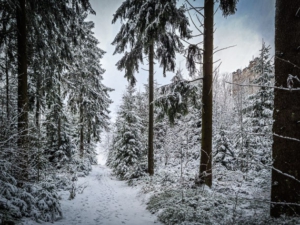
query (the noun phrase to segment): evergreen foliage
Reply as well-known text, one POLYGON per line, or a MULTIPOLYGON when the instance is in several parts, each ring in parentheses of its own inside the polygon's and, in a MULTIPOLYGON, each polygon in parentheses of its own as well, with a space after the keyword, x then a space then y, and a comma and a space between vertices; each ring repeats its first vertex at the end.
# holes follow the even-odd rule
POLYGON ((139 71, 139 63, 143 63, 143 54, 148 55, 149 63, 149 115, 148 138, 148 174, 154 175, 154 149, 153 145, 154 139, 154 108, 153 104, 154 98, 154 59, 158 60, 160 67, 163 67, 163 74, 165 77, 167 71, 174 71, 176 54, 184 49, 180 38, 189 38, 191 32, 188 28, 189 23, 185 13, 184 7, 177 8, 176 4, 176 0, 157 1, 153 0, 125 0, 117 10, 112 21, 114 23, 119 19, 124 22, 119 32, 112 43, 116 46, 114 54, 119 53, 125 53, 116 65, 119 70, 125 69, 125 78, 133 85, 137 82, 134 73, 139 71), (129 52, 125 51, 127 47, 131 48, 129 52))
POLYGON ((197 100, 199 96, 197 94, 199 89, 189 81, 183 79, 180 69, 173 78, 171 84, 160 87, 161 96, 155 100, 155 105, 162 110, 158 114, 158 120, 162 119, 166 114, 171 124, 174 124, 175 118, 179 115, 188 115, 189 104, 197 105, 197 100))
POLYGON ((126 92, 123 96, 123 102, 119 109, 116 124, 116 133, 113 147, 114 155, 113 154, 114 159, 111 161, 111 165, 118 176, 123 179, 128 179, 137 178, 141 176, 145 171, 145 165, 142 165, 143 159, 143 145, 141 141, 141 130, 142 126, 141 119, 138 117, 136 112, 137 108, 135 101, 135 95, 134 97, 135 90, 132 86, 128 86, 126 92))
POLYGON ((7 218, 27 216, 40 221, 52 221, 62 216, 58 197, 56 193, 60 183, 71 184, 53 177, 56 173, 67 172, 71 170, 77 170, 87 173, 91 168, 91 163, 96 163, 95 142, 100 140, 99 135, 109 124, 108 107, 111 102, 109 95, 110 89, 102 84, 104 70, 99 62, 105 52, 97 47, 98 43, 92 32, 95 24, 87 21, 87 15, 94 12, 88 0, 48 1, 20 0, 6 1, 0 0, 1 27, 0 40, 0 137, 0 166, 3 173, 0 177, 1 186, 0 191, 1 206, 0 221, 4 214, 7 218), (78 156, 82 145, 85 152, 83 158, 78 156), (19 63, 22 56, 22 73, 18 69, 19 63), (26 16, 20 21, 21 14, 26 16), (17 80, 23 77, 23 83, 17 80), (26 31, 19 32, 21 27, 26 31), (20 51, 21 43, 24 50, 20 51), (81 139, 80 133, 84 134, 81 139), (80 107, 85 110, 80 111, 80 107))
POLYGON ((244 144, 245 154, 242 155, 247 159, 251 165, 251 161, 255 164, 250 166, 260 169, 265 163, 270 163, 271 157, 272 133, 273 114, 274 90, 267 86, 273 86, 274 80, 274 69, 270 57, 270 47, 268 47, 263 44, 260 55, 255 61, 253 69, 258 75, 256 79, 252 82, 255 84, 262 85, 258 89, 256 93, 249 95, 244 102, 242 111, 243 115, 243 123, 245 135, 244 144), (262 164, 261 166, 258 165, 254 162, 258 162, 262 164))
POLYGON ((117 10, 112 21, 114 23, 119 19, 123 22, 122 27, 112 43, 116 46, 114 54, 119 53, 126 53, 117 64, 119 70, 125 69, 125 76, 133 85, 136 81, 134 76, 134 72, 139 70, 139 63, 143 63, 143 53, 148 54, 150 45, 155 45, 156 51, 156 58, 163 69, 163 73, 165 76, 166 71, 175 71, 175 53, 180 51, 184 48, 179 38, 190 37, 190 31, 188 28, 189 23, 185 13, 184 7, 177 8, 175 0, 170 0, 158 2, 153 0, 133 0, 135 1, 125 0, 117 10), (179 37, 173 32, 178 29, 179 37), (128 47, 130 50, 126 51, 128 47))

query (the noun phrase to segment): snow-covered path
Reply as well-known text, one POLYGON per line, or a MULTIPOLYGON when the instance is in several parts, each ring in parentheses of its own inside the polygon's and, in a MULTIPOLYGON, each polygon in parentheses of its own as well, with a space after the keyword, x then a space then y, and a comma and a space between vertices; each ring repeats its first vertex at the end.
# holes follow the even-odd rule
MULTIPOLYGON (((92 171, 88 177, 80 178, 77 182, 77 187, 86 187, 82 194, 76 193, 76 197, 72 200, 68 200, 70 194, 68 191, 60 192, 62 199, 61 204, 64 218, 56 222, 53 224, 61 225, 101 225, 99 224, 108 225, 128 224, 131 225, 140 225, 161 224, 156 221, 156 216, 146 210, 146 206, 138 195, 139 189, 130 187, 124 181, 120 181, 111 175, 110 169, 106 167, 104 163, 105 161, 103 155, 99 155, 98 165, 94 166, 92 171)), ((32 225, 39 224, 32 221, 28 221, 22 224, 28 224, 32 225)), ((45 224, 51 224, 53 223, 42 223, 45 224)))

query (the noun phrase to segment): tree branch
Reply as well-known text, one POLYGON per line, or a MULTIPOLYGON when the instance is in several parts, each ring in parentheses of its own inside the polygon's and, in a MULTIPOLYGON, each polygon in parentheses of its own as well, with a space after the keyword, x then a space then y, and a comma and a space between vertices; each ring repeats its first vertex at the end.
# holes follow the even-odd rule
POLYGON ((275 133, 272 135, 278 137, 285 139, 291 140, 295 141, 300 142, 300 140, 295 138, 287 137, 279 135, 275 133))
POLYGON ((300 91, 300 88, 287 88, 272 86, 257 85, 251 84, 240 84, 226 81, 224 82, 226 83, 240 86, 244 86, 261 87, 272 88, 277 89, 289 91, 300 91))
POLYGON ((215 51, 212 53, 214 54, 220 51, 225 50, 229 48, 231 48, 236 46, 238 45, 233 45, 231 46, 225 47, 215 51))
POLYGON ((195 7, 187 0, 185 0, 190 6, 192 9, 193 9, 199 14, 204 17, 204 15, 195 7))

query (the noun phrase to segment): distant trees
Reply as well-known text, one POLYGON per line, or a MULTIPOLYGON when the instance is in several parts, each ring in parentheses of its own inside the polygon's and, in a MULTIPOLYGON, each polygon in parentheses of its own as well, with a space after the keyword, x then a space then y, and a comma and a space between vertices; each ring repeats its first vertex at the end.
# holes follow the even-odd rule
POLYGON ((300 0, 289 2, 282 0, 276 0, 275 36, 275 84, 278 88, 274 89, 274 104, 273 117, 274 121, 273 128, 273 139, 272 152, 273 160, 272 179, 271 202, 271 208, 270 212, 272 217, 279 217, 282 215, 294 216, 295 215, 300 215, 300 166, 299 162, 300 154, 300 131, 299 127, 300 121, 300 97, 299 90, 300 86, 299 73, 300 59, 298 55, 299 45, 298 41, 300 36, 299 9, 300 0), (282 87, 290 89, 290 91, 281 89, 282 87))
POLYGON ((75 45, 72 53, 76 63, 72 68, 71 66, 65 77, 66 83, 65 95, 68 96, 68 104, 73 112, 78 116, 78 136, 80 157, 83 158, 84 154, 90 152, 92 147, 91 144, 94 141, 99 141, 100 135, 103 129, 107 129, 109 123, 108 110, 109 104, 112 102, 109 98, 109 92, 113 90, 105 86, 101 83, 103 78, 102 75, 105 71, 98 62, 103 56, 105 52, 97 47, 99 42, 93 35, 92 28, 94 28, 94 23, 85 21, 88 14, 82 13, 84 14, 78 15, 82 30, 84 33, 84 38, 77 40, 79 44, 75 45))
POLYGON ((125 69, 125 76, 133 86, 136 81, 134 76, 134 72, 138 72, 139 67, 139 63, 143 63, 143 53, 148 54, 149 68, 149 110, 148 145, 148 173, 153 176, 154 172, 153 139, 154 120, 153 116, 154 112, 152 103, 154 99, 154 59, 158 60, 161 67, 163 67, 163 75, 167 71, 174 71, 175 67, 175 53, 180 51, 183 46, 179 38, 189 37, 190 33, 188 26, 189 24, 183 7, 177 8, 176 4, 176 0, 170 0, 159 2, 152 0, 136 0, 132 1, 126 0, 122 4, 118 9, 115 14, 112 22, 115 23, 119 18, 125 22, 116 36, 112 44, 116 45, 115 53, 126 53, 117 64, 118 69, 122 70, 125 69), (127 47, 131 48, 127 53, 126 49, 127 47), (177 30, 179 35, 174 32, 177 30))

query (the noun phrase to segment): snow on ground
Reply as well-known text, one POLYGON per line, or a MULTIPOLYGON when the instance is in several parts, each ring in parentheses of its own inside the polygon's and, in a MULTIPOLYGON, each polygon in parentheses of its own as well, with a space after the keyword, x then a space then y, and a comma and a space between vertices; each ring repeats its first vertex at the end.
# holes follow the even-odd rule
MULTIPOLYGON (((120 225, 118 224, 141 225, 160 224, 157 220, 155 215, 146 210, 146 206, 139 195, 139 187, 129 187, 124 181, 120 181, 111 175, 111 170, 105 166, 105 152, 101 152, 98 156, 98 165, 95 165, 89 176, 79 178, 76 185, 78 191, 84 189, 82 194, 77 192, 74 200, 68 200, 70 193, 67 191, 63 191, 59 192, 62 198, 61 204, 64 218, 54 223, 56 225, 82 225, 80 224, 89 225, 120 225)), ((40 224, 35 222, 28 220, 22 223, 25 225, 35 225, 40 224)), ((52 223, 42 223, 45 224, 54 224, 52 223)))

